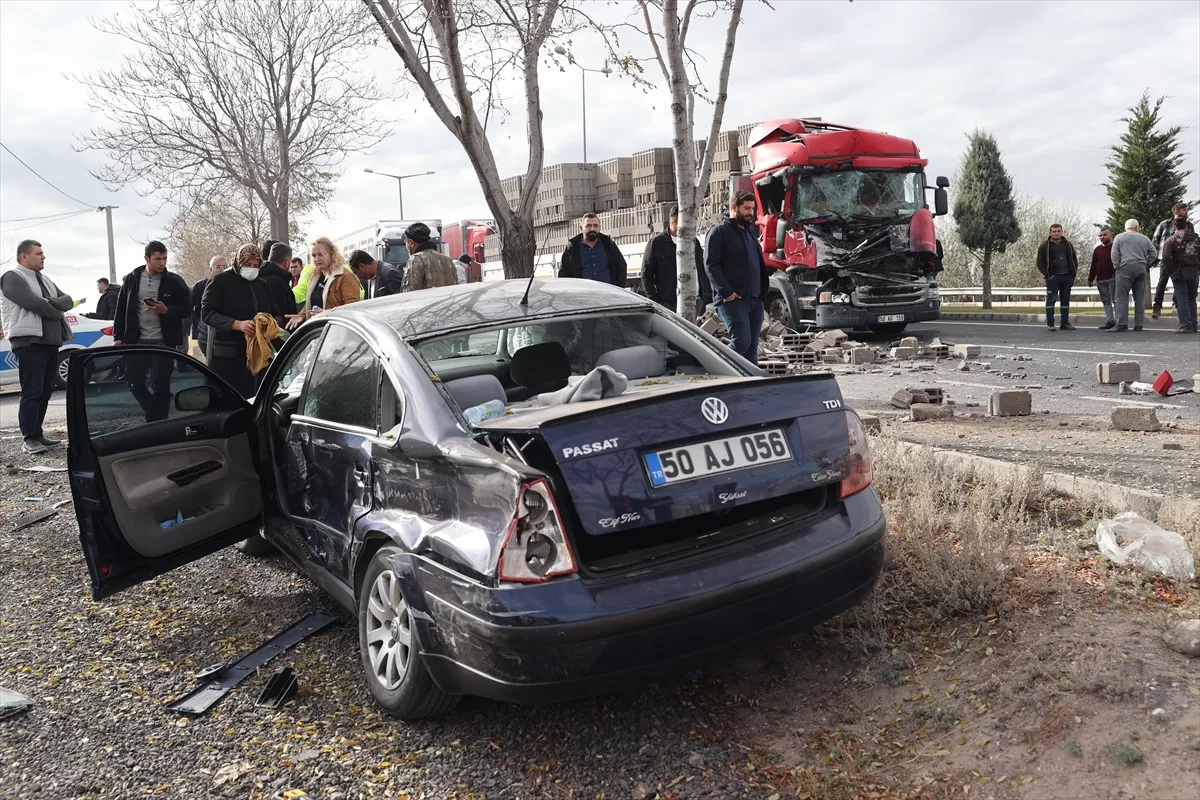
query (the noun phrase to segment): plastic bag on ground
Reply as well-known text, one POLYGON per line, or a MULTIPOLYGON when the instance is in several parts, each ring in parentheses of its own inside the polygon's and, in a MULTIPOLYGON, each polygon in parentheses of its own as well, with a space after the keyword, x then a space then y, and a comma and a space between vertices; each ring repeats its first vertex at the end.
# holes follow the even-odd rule
POLYGON ((1195 569, 1193 557, 1183 537, 1175 532, 1165 530, 1134 512, 1125 512, 1112 519, 1101 520, 1098 524, 1096 535, 1098 547, 1103 554, 1115 563, 1134 567, 1150 573, 1160 574, 1178 580, 1191 580, 1195 578, 1195 569))
POLYGON ((33 699, 25 695, 18 692, 0 687, 0 719, 4 719, 11 716, 14 716, 30 708, 34 703, 33 699))

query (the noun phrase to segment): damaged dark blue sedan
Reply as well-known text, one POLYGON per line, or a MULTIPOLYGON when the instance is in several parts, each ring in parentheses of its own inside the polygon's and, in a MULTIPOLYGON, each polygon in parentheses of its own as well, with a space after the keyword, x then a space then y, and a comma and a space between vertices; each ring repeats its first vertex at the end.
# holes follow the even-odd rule
POLYGON ((133 346, 82 351, 73 357, 68 384, 70 481, 95 597, 102 598, 235 543, 250 555, 279 550, 358 618, 362 665, 370 691, 385 711, 407 720, 447 712, 464 693, 523 703, 546 701, 616 689, 732 653, 745 644, 829 618, 868 594, 883 564, 884 516, 871 484, 871 463, 864 429, 828 373, 769 378, 697 327, 632 293, 595 282, 561 279, 469 284, 370 300, 323 314, 296 330, 268 368, 257 397, 247 402, 198 362, 172 350, 133 346))

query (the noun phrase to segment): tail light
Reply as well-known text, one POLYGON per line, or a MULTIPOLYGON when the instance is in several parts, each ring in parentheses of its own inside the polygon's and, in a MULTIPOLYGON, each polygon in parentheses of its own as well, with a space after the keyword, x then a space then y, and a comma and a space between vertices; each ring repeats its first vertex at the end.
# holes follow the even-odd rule
POLYGON ((869 487, 872 481, 872 465, 867 434, 857 414, 848 411, 845 413, 850 445, 850 474, 839 484, 839 499, 845 499, 869 487))
POLYGON ((543 582, 555 576, 577 572, 577 565, 565 535, 565 529, 548 480, 539 479, 522 485, 515 515, 502 548, 498 569, 498 576, 500 580, 522 582, 543 582))
POLYGON ((110 326, 102 329, 101 332, 104 335, 109 336, 113 336, 114 327, 110 326))

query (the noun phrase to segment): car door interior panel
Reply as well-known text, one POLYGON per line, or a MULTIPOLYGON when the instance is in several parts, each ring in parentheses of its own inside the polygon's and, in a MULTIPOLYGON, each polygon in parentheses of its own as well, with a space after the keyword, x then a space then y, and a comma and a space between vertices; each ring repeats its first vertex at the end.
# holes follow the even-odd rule
POLYGON ((183 443, 101 457, 98 463, 106 484, 117 489, 109 494, 113 511, 129 545, 142 556, 157 557, 204 540, 214 530, 225 530, 256 516, 261 510, 261 495, 258 476, 253 466, 248 433, 225 440, 212 440, 202 443, 183 443))

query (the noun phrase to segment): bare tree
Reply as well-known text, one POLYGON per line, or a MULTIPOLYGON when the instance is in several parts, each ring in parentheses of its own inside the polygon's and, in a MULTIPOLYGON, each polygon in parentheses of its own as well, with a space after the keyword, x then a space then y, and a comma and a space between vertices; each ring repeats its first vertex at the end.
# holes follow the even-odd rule
POLYGON ((399 0, 363 0, 412 79, 416 82, 437 117, 462 146, 476 174, 501 239, 505 277, 526 277, 533 274, 536 248, 533 214, 543 164, 544 148, 538 63, 549 40, 562 34, 563 0, 399 0), (493 114, 503 114, 502 85, 514 76, 523 91, 529 152, 523 179, 514 206, 506 196, 488 136, 488 125, 493 114))
POLYGON ((686 0, 681 13, 679 0, 639 0, 646 32, 663 75, 671 98, 676 185, 679 210, 677 260, 678 284, 677 313, 694 322, 697 291, 694 252, 699 211, 704 199, 725 108, 730 71, 744 0, 686 0), (688 48, 688 35, 698 16, 715 17, 723 13, 729 14, 706 145, 699 162, 694 142, 696 87, 702 86, 697 65, 688 48), (660 34, 655 28, 652 12, 661 13, 660 34))
POLYGON ((286 238, 291 217, 323 203, 332 194, 336 168, 348 153, 367 149, 382 140, 382 120, 374 111, 381 97, 370 77, 359 75, 353 65, 374 27, 358 6, 336 0, 164 0, 149 6, 132 5, 122 16, 92 22, 97 29, 131 41, 138 48, 119 69, 101 71, 80 81, 91 89, 91 107, 105 116, 110 124, 81 137, 81 148, 106 150, 110 162, 96 175, 112 188, 133 184, 166 202, 184 196, 201 197, 214 188, 236 184, 253 192, 268 214, 272 237, 286 238))

